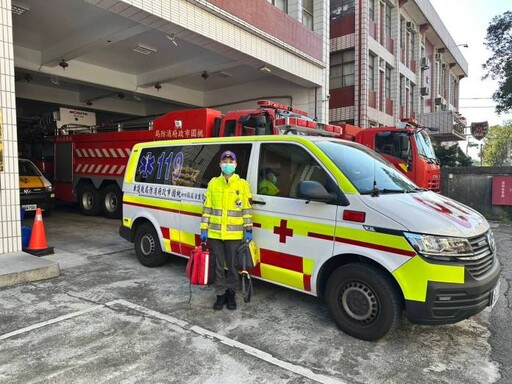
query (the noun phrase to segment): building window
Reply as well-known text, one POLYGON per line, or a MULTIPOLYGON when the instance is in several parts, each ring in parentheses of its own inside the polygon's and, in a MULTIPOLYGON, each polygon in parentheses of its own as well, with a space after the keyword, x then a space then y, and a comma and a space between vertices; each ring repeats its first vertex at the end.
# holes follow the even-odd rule
POLYGON ((369 70, 368 77, 369 88, 370 90, 374 90, 376 89, 375 78, 375 70, 376 56, 370 53, 369 57, 369 61, 368 72, 369 70))
POLYGON ((277 8, 281 10, 286 13, 288 13, 288 7, 287 0, 267 0, 268 2, 272 4, 277 8))
POLYGON ((350 51, 339 52, 331 55, 330 62, 330 89, 334 89, 349 86, 353 86, 355 82, 355 50, 348 50, 350 51))
POLYGON ((302 23, 306 26, 312 30, 313 30, 313 0, 302 0, 302 23))
POLYGON ((416 48, 415 43, 415 34, 412 32, 409 33, 410 37, 410 47, 409 58, 410 60, 414 60, 416 56, 415 53, 416 48))
POLYGON ((406 37, 407 33, 406 28, 406 22, 404 18, 402 16, 400 19, 400 47, 404 52, 406 45, 406 37))
POLYGON ((385 71, 385 98, 387 99, 391 99, 391 68, 388 66, 386 66, 385 71))
POLYGON ((409 100, 410 104, 409 109, 409 116, 411 116, 411 114, 415 112, 414 107, 414 97, 415 87, 411 82, 409 91, 410 93, 409 100))
POLYGON ((369 0, 368 7, 369 5, 369 19, 373 21, 375 21, 375 0, 369 0))
POLYGON ((387 38, 391 38, 391 6, 388 4, 386 4, 385 9, 385 34, 387 38))
POLYGON ((330 16, 331 20, 333 20, 355 12, 355 0, 331 0, 330 5, 330 16))
POLYGON ((403 107, 405 103, 404 101, 405 91, 405 87, 406 83, 405 78, 403 75, 400 75, 400 80, 399 99, 399 104, 402 108, 403 107))

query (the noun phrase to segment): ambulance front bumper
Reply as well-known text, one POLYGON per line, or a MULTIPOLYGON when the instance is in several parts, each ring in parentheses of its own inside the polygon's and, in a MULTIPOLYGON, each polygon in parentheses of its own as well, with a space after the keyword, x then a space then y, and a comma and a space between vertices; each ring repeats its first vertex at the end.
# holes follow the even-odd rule
POLYGON ((468 318, 479 313, 487 307, 495 304, 498 293, 498 285, 500 270, 499 262, 495 260, 494 265, 484 278, 477 280, 466 270, 464 284, 453 284, 434 282, 428 282, 427 297, 425 302, 406 300, 406 305, 407 317, 412 323, 432 325, 448 324, 452 324, 468 318))

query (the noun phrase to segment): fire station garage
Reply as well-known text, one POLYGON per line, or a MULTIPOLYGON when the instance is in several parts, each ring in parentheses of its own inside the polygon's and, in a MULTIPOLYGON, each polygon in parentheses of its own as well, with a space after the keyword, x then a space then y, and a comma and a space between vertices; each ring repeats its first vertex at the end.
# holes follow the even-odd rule
MULTIPOLYGON (((0 237, 0 254, 21 251, 20 217, 22 205, 29 211, 36 206, 20 198, 20 191, 30 190, 19 184, 18 158, 30 159, 52 185, 57 199, 79 204, 85 214, 119 217, 117 202, 121 197, 119 186, 106 186, 97 175, 104 169, 97 166, 83 167, 80 172, 90 174, 90 185, 73 186, 73 190, 62 186, 75 172, 72 136, 78 132, 93 135, 106 131, 149 129, 153 119, 170 111, 208 107, 223 113, 230 110, 257 109, 257 100, 268 99, 303 110, 320 121, 327 121, 328 91, 328 1, 316 0, 314 18, 303 19, 302 1, 289 1, 287 14, 271 1, 137 0, 55 0, 49 1, 29 0, 7 1, 0 9, 3 15, 2 76, 2 126, 0 140, 0 192, 1 196, 0 223, 3 227, 0 237), (55 140, 68 141, 67 156, 57 153, 55 140), (95 205, 94 198, 110 204, 110 210, 95 205)), ((127 157, 128 153, 121 153, 93 144, 88 152, 80 155, 92 157, 127 157)), ((120 165, 113 172, 121 181, 124 168, 120 165)), ((44 181, 39 188, 47 188, 44 181)))

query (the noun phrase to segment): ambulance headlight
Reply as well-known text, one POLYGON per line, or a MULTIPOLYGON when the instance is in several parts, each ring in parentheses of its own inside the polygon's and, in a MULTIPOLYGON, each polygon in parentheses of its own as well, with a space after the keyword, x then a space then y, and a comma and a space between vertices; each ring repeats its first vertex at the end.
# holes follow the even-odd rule
POLYGON ((45 178, 43 176, 43 182, 45 190, 45 191, 50 192, 54 191, 53 190, 53 187, 51 183, 45 178))
POLYGON ((467 256, 472 254, 472 248, 468 240, 464 238, 436 236, 410 233, 405 233, 405 236, 414 249, 420 254, 424 256, 440 260, 450 260, 451 257, 467 256))

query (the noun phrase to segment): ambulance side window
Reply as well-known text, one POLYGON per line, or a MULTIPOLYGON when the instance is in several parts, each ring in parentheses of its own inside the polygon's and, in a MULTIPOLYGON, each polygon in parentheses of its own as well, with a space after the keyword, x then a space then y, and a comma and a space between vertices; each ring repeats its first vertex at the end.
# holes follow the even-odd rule
POLYGON ((250 153, 252 144, 237 144, 227 145, 215 144, 209 145, 199 144, 194 145, 159 147, 150 147, 142 149, 138 163, 135 176, 135 182, 191 187, 205 188, 212 177, 220 176, 219 159, 221 153, 229 149, 234 152, 237 157, 237 166, 236 173, 246 179, 250 153))
POLYGON ((264 173, 270 169, 277 177, 276 185, 280 192, 274 196, 297 198, 297 190, 299 182, 305 180, 312 180, 317 181, 325 187, 330 192, 334 192, 335 184, 316 159, 303 148, 295 144, 262 144, 258 168, 260 171, 258 183, 263 182, 264 173))
POLYGON ((224 151, 229 150, 235 154, 237 158, 237 167, 235 172, 242 178, 246 179, 249 162, 250 152, 251 154, 252 144, 212 144, 199 146, 203 149, 198 155, 196 160, 198 164, 201 164, 202 170, 198 184, 198 187, 206 188, 211 179, 220 175, 221 173, 219 165, 220 160, 220 156, 224 151))

